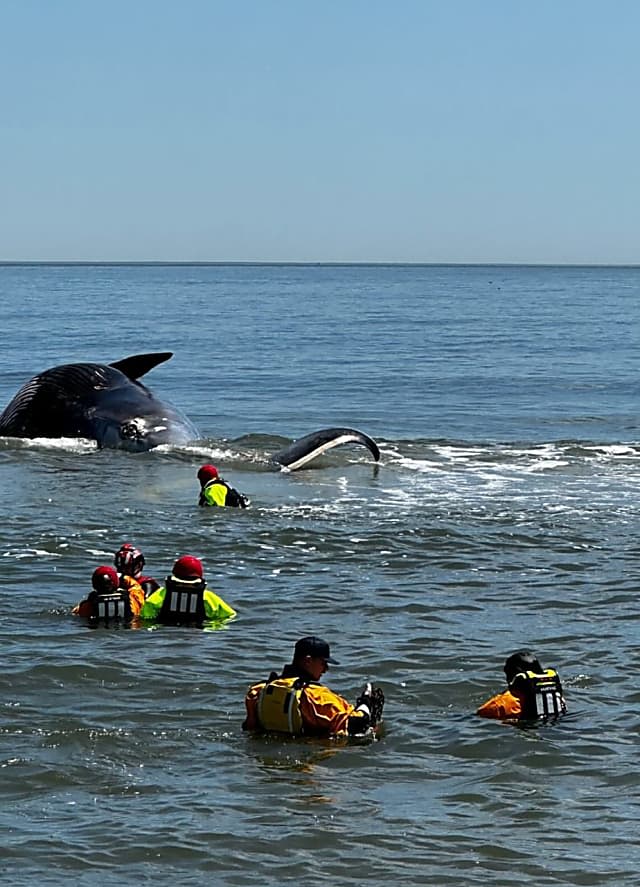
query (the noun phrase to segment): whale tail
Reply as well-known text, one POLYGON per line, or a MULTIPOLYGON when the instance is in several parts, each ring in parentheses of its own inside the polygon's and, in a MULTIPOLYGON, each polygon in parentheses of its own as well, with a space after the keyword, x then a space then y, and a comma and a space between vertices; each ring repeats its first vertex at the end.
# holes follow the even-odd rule
POLYGON ((355 429, 333 427, 313 432, 294 441, 289 445, 272 456, 271 460, 287 468, 292 471, 301 468, 323 453, 337 446, 349 443, 357 443, 365 446, 371 453, 376 463, 380 458, 380 452, 378 446, 374 440, 366 434, 355 429))

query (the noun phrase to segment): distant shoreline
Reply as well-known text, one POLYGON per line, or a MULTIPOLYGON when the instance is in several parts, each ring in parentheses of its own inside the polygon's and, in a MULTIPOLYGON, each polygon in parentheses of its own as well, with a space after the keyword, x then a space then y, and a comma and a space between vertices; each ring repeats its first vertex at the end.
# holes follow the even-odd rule
POLYGON ((632 269, 640 268, 640 263, 598 263, 502 262, 444 262, 342 261, 159 261, 134 260, 126 261, 97 260, 93 261, 83 260, 0 260, 0 267, 173 267, 373 267, 478 268, 600 268, 632 269))

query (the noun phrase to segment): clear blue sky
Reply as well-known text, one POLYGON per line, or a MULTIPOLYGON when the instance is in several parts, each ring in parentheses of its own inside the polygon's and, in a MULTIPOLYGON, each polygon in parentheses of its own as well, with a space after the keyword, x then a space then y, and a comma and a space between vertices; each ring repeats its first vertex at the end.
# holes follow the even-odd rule
POLYGON ((640 263, 640 3, 635 0, 440 0, 252 0, 125 0, 1 0, 0 17, 0 260, 333 261, 640 263))

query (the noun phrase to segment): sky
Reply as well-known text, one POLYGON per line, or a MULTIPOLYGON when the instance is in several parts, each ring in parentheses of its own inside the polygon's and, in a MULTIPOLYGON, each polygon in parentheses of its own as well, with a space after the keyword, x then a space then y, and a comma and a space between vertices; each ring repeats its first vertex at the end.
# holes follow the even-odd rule
POLYGON ((0 0, 0 261, 352 262, 640 264, 640 4, 635 0, 386 0, 171 0, 0 0))

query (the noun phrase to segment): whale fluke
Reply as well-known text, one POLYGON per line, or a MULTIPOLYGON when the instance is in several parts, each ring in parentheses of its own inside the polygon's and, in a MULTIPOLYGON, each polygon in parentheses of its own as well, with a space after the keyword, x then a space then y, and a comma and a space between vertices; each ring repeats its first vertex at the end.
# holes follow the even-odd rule
POLYGON ((366 434, 355 429, 333 427, 313 432, 294 441, 288 446, 271 456, 271 460, 293 471, 302 467, 323 453, 337 446, 349 443, 358 443, 364 445, 371 453, 376 463, 380 458, 380 452, 378 446, 374 440, 366 434))

